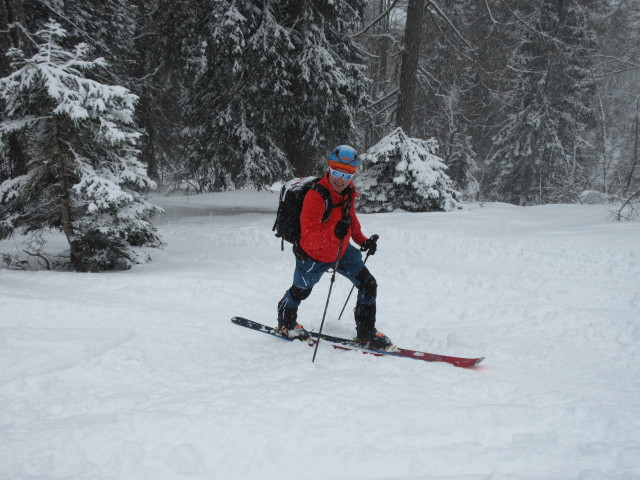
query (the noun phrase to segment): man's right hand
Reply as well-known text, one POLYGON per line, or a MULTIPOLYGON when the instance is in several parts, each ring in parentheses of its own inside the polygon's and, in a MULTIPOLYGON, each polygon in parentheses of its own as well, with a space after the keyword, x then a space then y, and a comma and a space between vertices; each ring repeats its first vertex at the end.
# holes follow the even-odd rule
POLYGON ((374 234, 362 244, 360 250, 368 253, 368 255, 374 255, 377 249, 377 241, 379 237, 377 234, 374 234))
POLYGON ((341 240, 346 236, 349 231, 350 227, 350 221, 347 220, 343 218, 336 225, 334 229, 334 233, 337 238, 341 240))

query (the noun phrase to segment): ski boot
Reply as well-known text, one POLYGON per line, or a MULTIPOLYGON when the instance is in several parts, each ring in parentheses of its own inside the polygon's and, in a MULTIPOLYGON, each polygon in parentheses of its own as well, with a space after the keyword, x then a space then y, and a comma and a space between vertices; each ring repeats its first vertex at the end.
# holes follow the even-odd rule
POLYGON ((354 310, 355 316, 357 336, 356 341, 363 347, 372 349, 381 350, 392 351, 396 348, 392 341, 385 335, 375 329, 376 315, 376 304, 357 304, 354 310))
POLYGON ((278 305, 278 332, 284 337, 290 339, 297 339, 303 341, 310 341, 310 335, 303 326, 297 323, 297 308, 285 308, 282 300, 278 305))

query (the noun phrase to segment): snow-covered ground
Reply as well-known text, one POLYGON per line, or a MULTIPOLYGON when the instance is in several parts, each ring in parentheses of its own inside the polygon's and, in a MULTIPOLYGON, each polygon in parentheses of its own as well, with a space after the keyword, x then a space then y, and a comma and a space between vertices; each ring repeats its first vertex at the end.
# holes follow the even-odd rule
MULTIPOLYGON (((0 271, 0 478, 4 480, 333 479, 532 479, 627 480, 640 479, 640 222, 609 222, 605 207, 566 205, 522 208, 498 203, 451 213, 361 215, 365 234, 379 233, 379 251, 367 264, 379 283, 378 326, 400 346, 463 356, 486 355, 481 367, 470 370, 394 357, 379 358, 320 346, 315 364, 311 362, 313 350, 301 342, 287 343, 231 324, 230 317, 239 315, 274 324, 276 303, 290 283, 294 262, 290 251, 282 252, 271 231, 277 198, 274 193, 245 191, 190 197, 154 197, 168 212, 157 224, 168 248, 153 253, 154 261, 125 272, 100 274, 0 271)), ((325 332, 345 336, 354 333, 352 314, 336 320, 350 286, 339 276, 333 290, 325 332)), ((301 308, 301 321, 308 329, 318 329, 329 286, 328 274, 301 308)), ((0 252, 16 253, 15 240, 0 242, 0 252)))

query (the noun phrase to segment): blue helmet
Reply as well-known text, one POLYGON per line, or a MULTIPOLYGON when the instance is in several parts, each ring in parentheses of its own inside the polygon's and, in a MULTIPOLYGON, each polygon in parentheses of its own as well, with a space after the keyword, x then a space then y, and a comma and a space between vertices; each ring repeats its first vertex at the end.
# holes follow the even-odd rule
POLYGON ((331 167, 349 171, 354 173, 360 163, 360 157, 353 147, 346 145, 342 145, 335 148, 328 156, 328 162, 331 167))

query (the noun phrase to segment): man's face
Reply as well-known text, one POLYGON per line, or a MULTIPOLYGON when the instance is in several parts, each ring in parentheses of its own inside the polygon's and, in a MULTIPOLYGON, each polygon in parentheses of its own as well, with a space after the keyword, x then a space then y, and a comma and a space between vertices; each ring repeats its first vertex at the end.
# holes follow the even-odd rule
POLYGON ((329 176, 329 182, 333 188, 337 193, 342 193, 349 185, 353 177, 346 179, 343 178, 342 173, 349 174, 349 172, 344 171, 337 169, 330 168, 328 178, 329 176))

